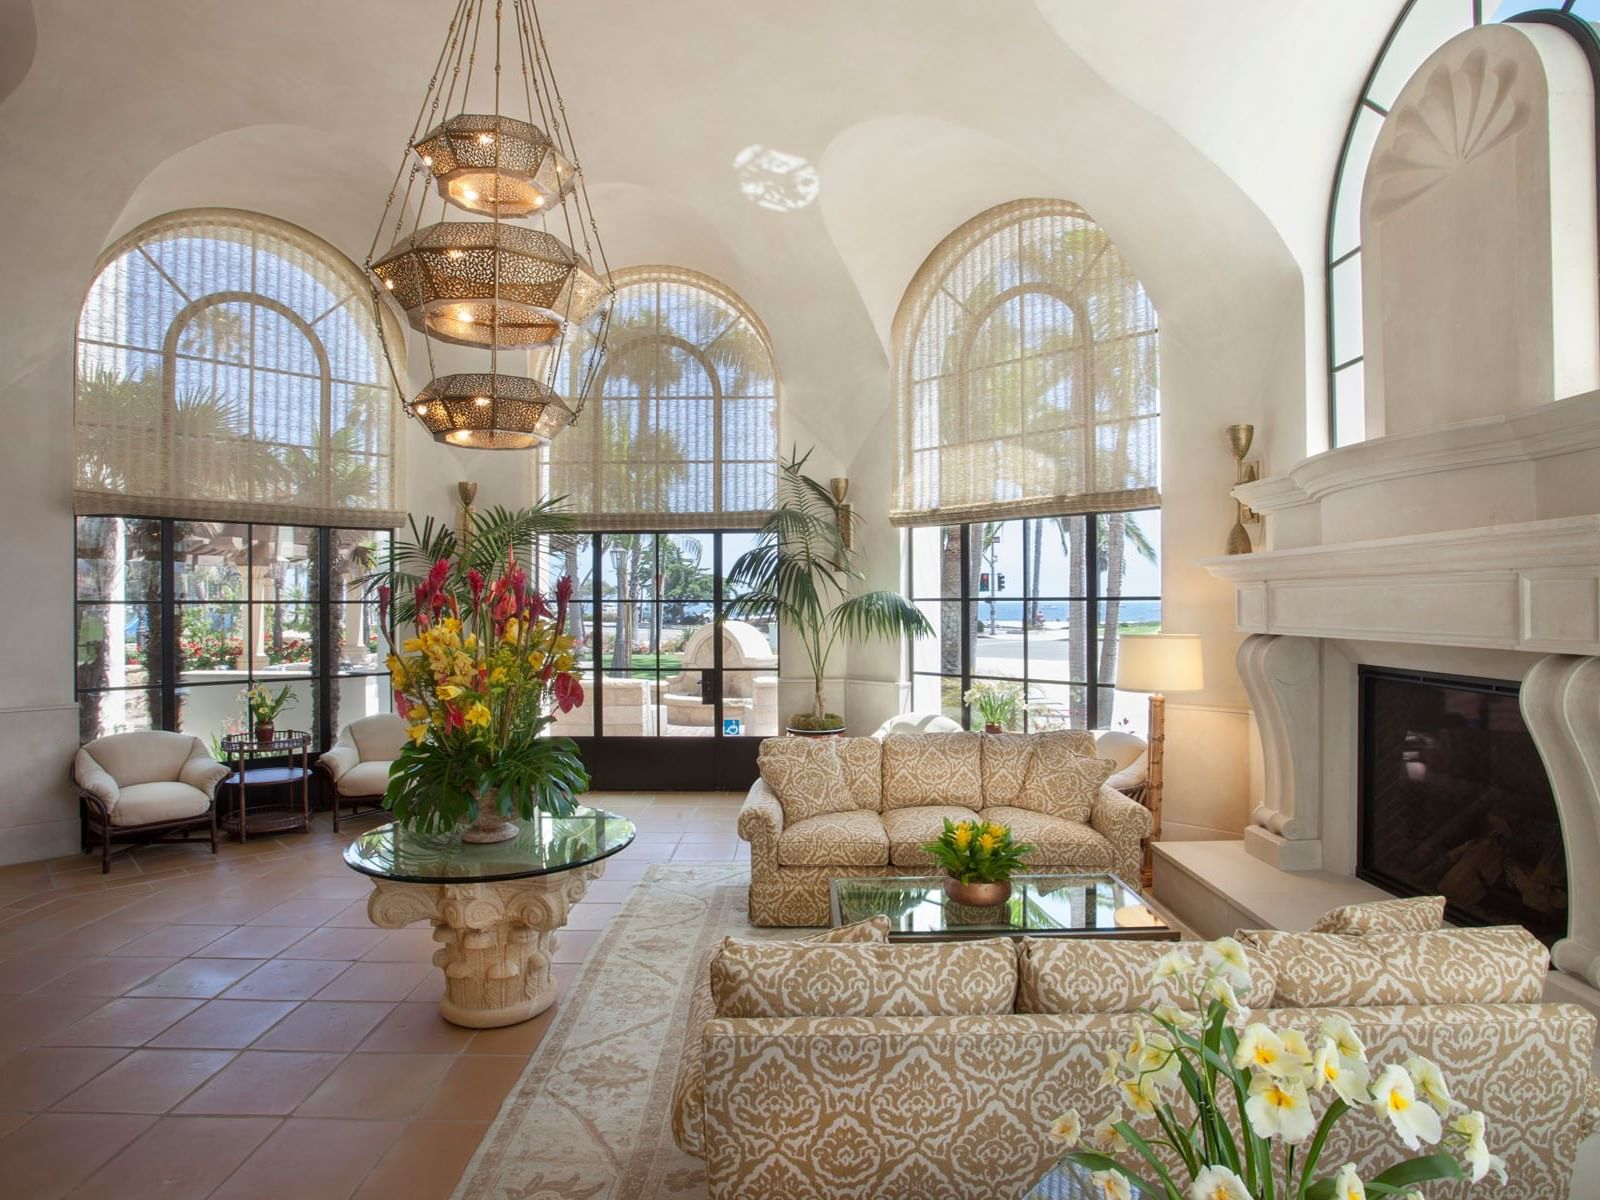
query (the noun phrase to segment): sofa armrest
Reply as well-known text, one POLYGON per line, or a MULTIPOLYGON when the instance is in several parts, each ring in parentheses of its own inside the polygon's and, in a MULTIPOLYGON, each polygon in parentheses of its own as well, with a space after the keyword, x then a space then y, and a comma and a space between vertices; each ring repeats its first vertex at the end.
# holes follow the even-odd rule
POLYGON ((1149 836, 1153 827, 1153 816, 1144 806, 1108 785, 1101 785, 1091 811, 1090 826, 1111 844, 1113 851, 1113 870, 1126 881, 1137 886, 1142 870, 1142 841, 1149 836))
POLYGON ((209 797, 213 796, 217 785, 230 773, 228 767, 217 761, 197 739, 195 748, 180 770, 179 781, 197 789, 209 797))
POLYGON ((1600 1077, 1590 1073, 1587 1080, 1585 1102, 1579 1118, 1579 1141, 1588 1138, 1600 1127, 1600 1077))
POLYGON ((80 748, 76 753, 71 771, 72 780, 79 790, 96 798, 108 813, 114 810, 120 798, 120 788, 116 782, 85 749, 80 748))
POLYGON ((332 781, 336 783, 345 774, 361 762, 359 752, 347 732, 342 732, 333 745, 319 757, 317 765, 326 772, 332 781))
POLYGON ((763 779, 758 778, 752 785, 738 816, 737 827, 739 837, 751 845, 752 868, 758 863, 770 867, 776 867, 778 842, 784 827, 783 809, 776 795, 763 779))

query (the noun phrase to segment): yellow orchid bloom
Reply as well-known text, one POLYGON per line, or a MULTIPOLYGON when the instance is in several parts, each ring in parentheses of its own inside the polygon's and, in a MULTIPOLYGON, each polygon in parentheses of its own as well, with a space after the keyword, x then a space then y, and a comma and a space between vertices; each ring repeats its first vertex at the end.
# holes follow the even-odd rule
POLYGON ((514 617, 507 620, 504 628, 502 640, 505 642, 517 642, 521 629, 521 625, 517 618, 514 617))
POLYGON ((464 721, 467 725, 486 726, 490 723, 492 715, 488 707, 481 702, 476 702, 469 707, 463 717, 464 721))
POLYGON ((454 700, 462 694, 463 688, 455 684, 445 684, 437 687, 437 693, 439 698, 447 701, 454 700))
POLYGON ((412 637, 404 641, 401 648, 407 653, 415 653, 423 651, 426 644, 423 638, 419 637, 412 637))
POLYGON ((425 723, 412 724, 408 731, 408 736, 413 743, 420 745, 427 735, 429 730, 429 725, 425 723))
POLYGON ((507 678, 507 669, 504 667, 496 667, 488 674, 488 681, 492 684, 504 683, 507 678))

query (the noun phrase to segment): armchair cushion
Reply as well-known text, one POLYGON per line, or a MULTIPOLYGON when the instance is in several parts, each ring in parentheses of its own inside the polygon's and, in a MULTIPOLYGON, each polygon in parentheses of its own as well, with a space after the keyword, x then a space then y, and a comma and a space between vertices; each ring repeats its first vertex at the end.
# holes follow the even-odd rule
POLYGON ((947 819, 955 823, 978 820, 978 813, 972 809, 945 805, 929 805, 919 807, 888 810, 880 816, 888 840, 890 864, 900 867, 926 868, 932 866, 934 860, 920 848, 922 844, 936 839, 943 833, 943 823, 947 819))
POLYGON ((397 758, 407 739, 408 725, 404 718, 392 713, 379 713, 354 720, 341 732, 340 741, 347 732, 359 753, 361 761, 392 761, 397 758))
POLYGON ((832 738, 785 737, 766 739, 758 750, 758 766, 762 778, 772 790, 783 809, 786 825, 823 815, 853 811, 856 806, 832 738))
POLYGON ((883 741, 883 767, 882 809, 887 812, 892 809, 936 805, 981 805, 982 785, 981 760, 981 734, 969 732, 927 734, 890 734, 883 741))
POLYGON ((818 815, 786 826, 778 841, 778 862, 784 866, 883 866, 889 863, 889 840, 879 815, 873 812, 847 812, 818 815))
POLYGON ((1108 869, 1115 865, 1113 849, 1107 839, 1084 823, 1044 814, 1020 807, 997 806, 984 809, 980 815, 981 819, 1009 827, 1015 840, 1035 847, 1035 851, 1025 859, 1027 871, 1070 865, 1075 868, 1108 869))
POLYGON ((110 811, 111 824, 118 827, 133 827, 202 816, 206 814, 212 803, 211 795, 183 782, 173 781, 157 781, 130 785, 121 789, 120 799, 110 811))
POLYGON ((1034 748, 1021 789, 1013 802, 1016 807, 1028 809, 1047 815, 1085 823, 1089 821, 1097 793, 1115 768, 1114 759, 1085 756, 1078 752, 1069 740, 1040 740, 1034 748))
POLYGON ((352 739, 348 739, 347 731, 342 731, 335 743, 318 758, 318 766, 323 769, 335 783, 347 772, 361 763, 360 754, 352 739))
POLYGON ((195 748, 179 773, 178 780, 210 797, 214 795, 217 785, 229 775, 229 768, 212 757, 208 749, 195 738, 195 748))
POLYGON ((200 740, 192 735, 165 731, 139 731, 105 736, 88 743, 83 749, 121 788, 133 784, 178 780, 185 765, 198 749, 209 756, 200 740))
POLYGON ((71 773, 72 779, 79 788, 97 798, 108 811, 114 810, 120 799, 120 789, 117 783, 90 754, 86 748, 80 748, 76 753, 71 773))
POLYGON ((369 797, 382 796, 386 791, 392 764, 387 761, 362 761, 335 779, 335 787, 338 795, 348 797, 369 797))
POLYGON ((1418 933, 1435 931, 1443 928, 1446 900, 1442 895, 1389 900, 1344 906, 1328 911, 1311 926, 1309 932, 1357 934, 1378 933, 1418 933))

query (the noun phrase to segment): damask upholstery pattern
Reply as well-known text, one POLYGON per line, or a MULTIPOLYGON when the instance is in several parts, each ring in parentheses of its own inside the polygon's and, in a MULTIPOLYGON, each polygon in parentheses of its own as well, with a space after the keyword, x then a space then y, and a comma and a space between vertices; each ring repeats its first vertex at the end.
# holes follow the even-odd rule
POLYGON ((846 781, 856 809, 877 812, 881 806, 882 782, 882 742, 872 737, 832 738, 833 746, 843 769, 846 781))
POLYGON ((813 816, 787 825, 778 840, 778 860, 781 866, 884 866, 890 861, 890 839, 878 814, 874 812, 851 811, 813 816))
MULTIPOLYGON (((1197 1006, 1181 989, 1156 989, 1151 976, 1158 958, 1175 950, 1188 952, 1198 965, 1202 944, 1113 939, 1065 938, 1023 938, 1020 947, 1017 1013, 1059 1014, 1124 1013, 1166 1002, 1191 1010, 1197 1006)), ((1237 998, 1249 1009, 1269 1008, 1275 991, 1270 961, 1259 955, 1252 961, 1251 986, 1237 998)))
MULTIPOLYGON (((688 1027, 673 1094, 672 1115, 674 1141, 685 1152, 701 1156, 704 1152, 701 1120, 704 1091, 704 1059, 702 1036, 706 1022, 716 1015, 716 1006, 710 983, 710 964, 723 950, 720 946, 702 956, 691 977, 695 982, 690 1001, 688 1027)), ((887 943, 889 924, 887 917, 875 917, 798 939, 800 943, 817 944, 887 943)), ((724 939, 724 945, 736 939, 724 939)))
POLYGON ((955 823, 979 820, 979 814, 971 808, 940 805, 930 805, 911 808, 886 810, 881 817, 889 845, 889 862, 897 867, 912 868, 931 868, 934 861, 920 846, 937 838, 943 832, 943 822, 947 819, 955 823))
POLYGON ((763 740, 758 753, 758 765, 761 777, 773 791, 783 809, 786 822, 791 823, 822 815, 854 811, 857 806, 849 788, 844 770, 831 739, 792 737, 763 740))
POLYGON ((1036 744, 1029 760, 1022 787, 1013 802, 1014 806, 1076 822, 1087 822, 1099 789, 1116 769, 1115 760, 1088 756, 1078 753, 1071 744, 1043 737, 1036 744))
POLYGON ((1307 932, 1342 933, 1346 934, 1429 932, 1443 928, 1446 899, 1442 896, 1421 896, 1348 905, 1329 910, 1312 925, 1307 932))
POLYGON ((985 809, 980 815, 982 819, 1009 827, 1015 840, 1036 848, 1024 858, 1029 870, 1049 869, 1057 864, 1098 870, 1112 868, 1114 856, 1110 842, 1086 824, 1047 815, 1024 808, 1000 806, 985 809))
POLYGON ((1271 960, 1276 978, 1275 1007, 1319 1007, 1342 1005, 1536 1003, 1542 994, 1549 958, 1546 947, 1520 926, 1500 926, 1415 933, 1329 934, 1267 930, 1240 932, 1240 939, 1271 960))
POLYGON ((979 801, 982 795, 981 750, 982 734, 964 731, 932 734, 889 734, 882 743, 882 810, 928 805, 967 805, 979 801))
MULTIPOLYGON (((704 1151, 712 1200, 760 1195, 827 1200, 962 1200, 1024 1194, 1060 1153, 1046 1132, 1052 1118, 1075 1106, 1090 1124, 1113 1110, 1113 1099, 1100 1081, 1107 1050, 1125 1048, 1135 1020, 1125 1013, 1078 1016, 1008 1016, 712 1019, 705 1024, 704 1151)), ((1571 1178, 1577 1142, 1587 1131, 1594 1016, 1571 1005, 1477 1005, 1341 1009, 1377 1062, 1398 1062, 1415 1053, 1439 1063, 1459 1100, 1485 1113, 1492 1147, 1506 1159, 1511 1180, 1493 1194, 1524 1199, 1563 1196, 1571 1178)), ((1322 1161, 1355 1163, 1367 1178, 1407 1155, 1385 1120, 1359 1110, 1336 1125, 1322 1161)), ((1276 1011, 1273 1022, 1313 1033, 1329 1010, 1276 1011)), ((1428 1200, 1478 1200, 1485 1190, 1460 1183, 1428 1185, 1428 1200)))
POLYGON ((1017 952, 1011 939, 997 938, 953 943, 821 944, 727 940, 710 965, 711 988, 719 1017, 977 1015, 1010 1013, 1017 988, 1017 952))
POLYGON ((1090 827, 1106 839, 1112 850, 1111 870, 1126 882, 1137 883, 1142 867, 1142 842, 1154 828, 1151 812, 1141 804, 1108 785, 1103 785, 1096 796, 1089 820, 1090 827))

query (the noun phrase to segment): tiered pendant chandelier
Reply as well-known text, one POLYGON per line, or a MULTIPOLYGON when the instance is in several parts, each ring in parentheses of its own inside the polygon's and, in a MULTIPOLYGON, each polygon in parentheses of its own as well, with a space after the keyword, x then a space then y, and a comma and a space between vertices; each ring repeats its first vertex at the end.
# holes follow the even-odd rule
MULTIPOLYGON (((525 449, 546 443, 578 418, 599 368, 614 293, 561 95, 553 76, 534 0, 455 0, 454 13, 367 258, 377 308, 386 296, 424 338, 432 380, 403 407, 444 444, 487 449, 525 449), (488 349, 488 371, 438 373, 434 343, 488 349), (521 78, 502 80, 503 40, 515 43, 521 78), (492 53, 492 104, 486 104, 491 84, 478 60, 492 53), (595 330, 593 338, 573 338, 574 327, 588 324, 595 330), (452 207, 482 220, 448 219, 452 207), (503 371, 502 355, 523 370, 503 371), (387 234, 390 249, 377 254, 387 234)), ((398 392, 408 395, 385 336, 385 348, 398 392)))

